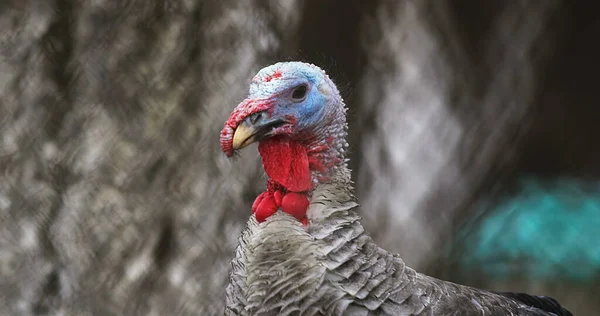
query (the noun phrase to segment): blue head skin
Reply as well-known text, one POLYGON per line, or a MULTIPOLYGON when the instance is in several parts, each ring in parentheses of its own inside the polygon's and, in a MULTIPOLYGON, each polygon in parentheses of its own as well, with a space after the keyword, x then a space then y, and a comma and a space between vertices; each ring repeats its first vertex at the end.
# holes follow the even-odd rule
POLYGON ((232 156, 234 152, 254 142, 276 137, 289 138, 304 146, 308 154, 316 166, 314 180, 319 176, 326 176, 335 165, 344 163, 344 154, 348 145, 345 140, 347 127, 345 115, 346 109, 343 101, 336 87, 324 71, 315 65, 299 62, 281 62, 261 69, 253 79, 249 91, 249 96, 235 108, 221 133, 221 147, 228 156, 232 156))
POLYGON ((281 119, 285 121, 285 125, 276 128, 268 135, 272 136, 284 134, 293 138, 317 134, 324 129, 326 125, 332 123, 333 116, 344 116, 342 111, 338 111, 344 108, 340 95, 335 86, 322 69, 313 65, 300 62, 282 62, 263 68, 253 79, 250 87, 248 99, 270 99, 274 101, 272 106, 267 110, 269 119, 281 119))

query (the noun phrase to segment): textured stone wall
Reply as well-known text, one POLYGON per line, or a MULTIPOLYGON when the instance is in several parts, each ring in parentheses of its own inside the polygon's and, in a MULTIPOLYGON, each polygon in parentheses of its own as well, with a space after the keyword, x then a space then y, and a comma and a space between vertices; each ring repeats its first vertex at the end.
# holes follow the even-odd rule
MULTIPOLYGON (((596 175, 598 151, 588 149, 595 133, 593 124, 581 124, 577 117, 591 121, 589 106, 594 86, 587 83, 594 73, 583 60, 591 60, 589 39, 600 31, 586 8, 568 6, 566 1, 514 1, 505 6, 463 0, 461 5, 435 1, 254 1, 216 0, 127 1, 5 0, 0 6, 0 315, 221 315, 229 262, 253 199, 264 187, 256 151, 246 149, 236 161, 228 161, 218 148, 218 134, 230 110, 244 97, 250 77, 261 67, 279 60, 298 59, 316 63, 328 71, 341 88, 350 110, 352 165, 365 222, 381 245, 400 253, 413 267, 438 273, 443 265, 438 247, 450 234, 456 220, 467 215, 472 201, 510 173, 540 165, 525 158, 534 156, 548 165, 545 169, 596 175), (565 113, 576 117, 561 125, 566 145, 574 138, 581 142, 564 148, 569 154, 553 155, 550 145, 558 132, 543 122, 562 119, 565 113), (579 68, 570 66, 572 60, 580 61, 579 68)), ((583 290, 556 291, 557 299, 577 299, 581 311, 585 306, 583 290)))

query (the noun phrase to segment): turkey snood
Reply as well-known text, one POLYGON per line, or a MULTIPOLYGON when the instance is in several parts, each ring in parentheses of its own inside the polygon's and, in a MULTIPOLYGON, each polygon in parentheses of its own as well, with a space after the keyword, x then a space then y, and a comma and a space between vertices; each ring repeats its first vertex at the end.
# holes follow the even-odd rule
POLYGON ((253 78, 248 97, 235 108, 221 133, 221 146, 227 156, 256 141, 267 177, 267 190, 258 197, 252 207, 253 214, 239 240, 226 293, 226 315, 571 315, 552 299, 524 294, 504 294, 481 290, 436 279, 416 272, 405 265, 401 258, 378 247, 366 233, 355 210, 357 206, 345 154, 348 145, 345 139, 347 128, 344 103, 336 87, 324 71, 314 65, 298 62, 283 62, 264 68, 253 78))

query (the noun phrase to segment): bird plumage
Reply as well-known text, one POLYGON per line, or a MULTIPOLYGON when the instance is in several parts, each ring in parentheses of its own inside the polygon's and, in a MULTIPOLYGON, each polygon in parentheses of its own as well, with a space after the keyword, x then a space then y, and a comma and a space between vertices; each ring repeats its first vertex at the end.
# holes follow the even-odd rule
MULTIPOLYGON (((306 193, 310 201, 306 214, 306 227, 297 216, 290 216, 285 208, 278 208, 259 222, 256 216, 251 216, 246 229, 239 240, 226 293, 226 315, 569 315, 567 311, 560 310, 541 297, 531 300, 529 296, 507 295, 478 289, 440 280, 421 274, 406 266, 401 258, 377 246, 364 229, 356 212, 358 205, 354 196, 351 178, 344 156, 347 144, 345 140, 345 106, 331 80, 316 66, 295 62, 277 64, 263 69, 253 81, 250 98, 259 97, 275 101, 255 113, 268 113, 261 120, 268 122, 289 114, 290 127, 276 136, 268 136, 255 140, 261 142, 276 142, 284 137, 281 147, 291 143, 306 146, 306 157, 318 160, 309 166, 312 182, 311 188, 306 193), (316 109, 318 120, 312 119, 299 124, 303 111, 296 109, 285 98, 280 108, 277 100, 285 97, 287 89, 295 89, 300 84, 309 84, 309 96, 295 105, 300 108, 316 109), (316 154, 309 149, 318 145, 323 147, 316 154)), ((246 119, 234 113, 222 132, 221 145, 228 155, 238 147, 233 141, 238 125, 246 119)), ((288 179, 270 169, 264 168, 271 181, 280 186, 273 191, 274 201, 280 189, 286 195, 288 179)), ((297 171, 304 158, 291 157, 291 161, 279 161, 283 165, 297 171)), ((269 152, 262 150, 263 165, 269 161, 269 152)), ((255 130, 256 121, 247 123, 255 130)), ((246 116, 256 115, 251 111, 246 111, 246 116)))
POLYGON ((296 219, 282 212, 278 212, 259 225, 252 216, 248 222, 248 227, 242 236, 233 262, 232 281, 227 290, 227 315, 554 315, 543 310, 556 311, 555 315, 571 315, 556 304, 547 303, 552 299, 511 293, 493 293, 440 280, 423 275, 406 266, 401 258, 377 247, 359 222, 360 218, 354 210, 358 205, 352 201, 350 193, 345 193, 349 200, 341 204, 337 202, 340 195, 335 185, 318 185, 313 194, 313 199, 308 213, 310 224, 306 230, 296 219))

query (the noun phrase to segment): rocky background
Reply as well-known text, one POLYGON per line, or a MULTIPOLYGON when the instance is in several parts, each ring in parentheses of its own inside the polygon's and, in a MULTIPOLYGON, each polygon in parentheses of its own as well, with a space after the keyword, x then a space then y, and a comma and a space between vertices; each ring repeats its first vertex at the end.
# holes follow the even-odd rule
POLYGON ((349 107, 351 163, 364 222, 380 245, 400 254, 411 266, 438 277, 488 288, 554 296, 575 314, 588 315, 599 308, 599 282, 569 282, 558 279, 530 281, 521 277, 496 281, 462 273, 444 250, 464 220, 473 216, 477 200, 506 188, 521 174, 549 177, 565 175, 590 180, 600 177, 598 84, 600 19, 589 3, 563 0, 493 2, 470 0, 457 1, 177 0, 5 0, 0 3, 0 315, 222 315, 230 259, 254 198, 265 187, 257 153, 252 148, 231 162, 219 150, 218 135, 230 111, 245 96, 250 78, 261 68, 279 60, 304 60, 325 68, 340 88, 349 107))

